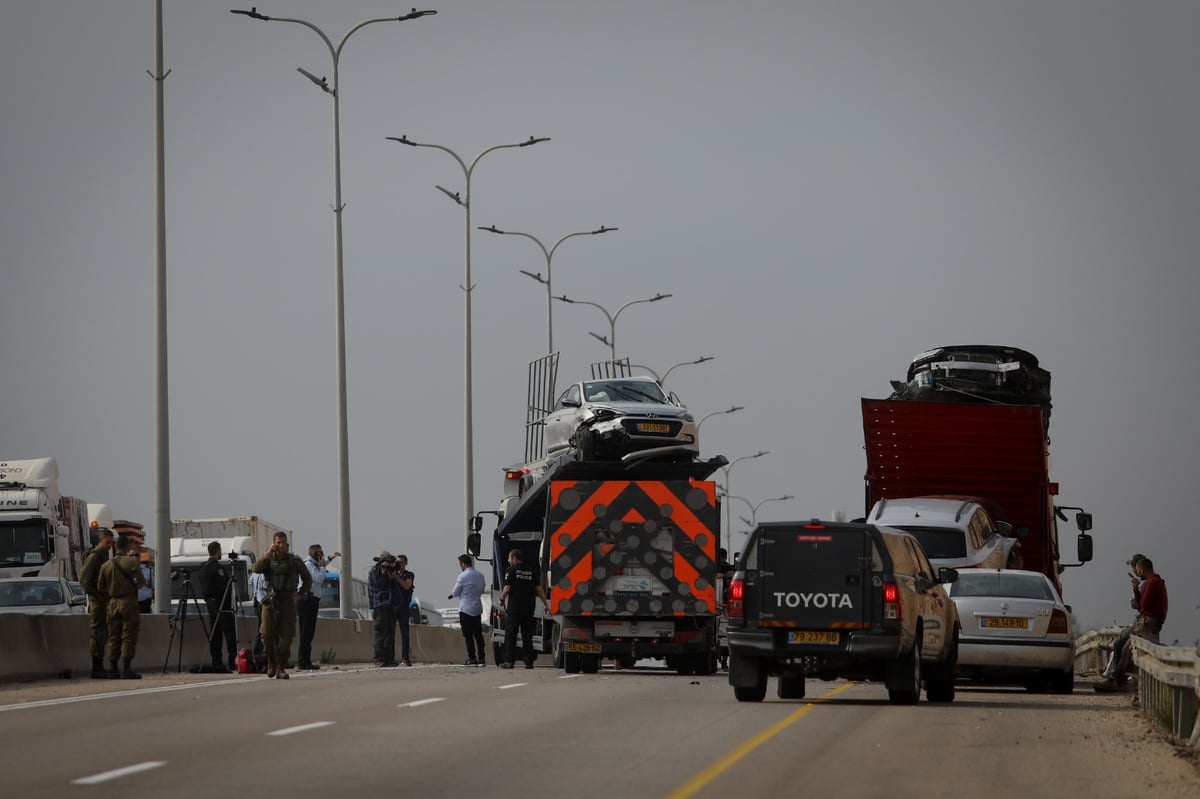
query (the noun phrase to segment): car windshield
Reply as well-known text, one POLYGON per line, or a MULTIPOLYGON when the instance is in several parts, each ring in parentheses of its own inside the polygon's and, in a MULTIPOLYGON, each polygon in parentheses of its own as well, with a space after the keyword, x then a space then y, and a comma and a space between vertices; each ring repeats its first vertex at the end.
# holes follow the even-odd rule
POLYGON ((931 559, 942 559, 965 558, 967 554, 965 535, 960 531, 934 528, 902 527, 907 531, 913 534, 919 541, 927 556, 931 559))
POLYGON ((584 397, 589 402, 621 401, 642 402, 661 404, 669 404, 669 401, 657 384, 646 381, 605 380, 585 382, 583 386, 584 397))
POLYGON ((1036 574, 1016 574, 997 571, 959 570, 959 579, 951 585, 951 597, 979 597, 983 596, 1013 598, 1034 599, 1056 601, 1053 590, 1041 576, 1036 574))
POLYGON ((25 581, 0 583, 0 606, 7 607, 27 607, 63 604, 64 600, 61 585, 56 581, 43 580, 35 581, 25 581))

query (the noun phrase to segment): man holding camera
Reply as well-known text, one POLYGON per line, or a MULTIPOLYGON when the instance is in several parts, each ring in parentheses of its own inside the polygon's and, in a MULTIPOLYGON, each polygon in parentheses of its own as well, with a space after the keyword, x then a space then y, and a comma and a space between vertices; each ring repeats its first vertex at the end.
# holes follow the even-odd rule
MULTIPOLYGON (((374 664, 380 667, 391 667, 399 665, 395 659, 395 634, 398 614, 401 608, 398 604, 399 587, 396 582, 396 559, 385 549, 374 560, 374 564, 368 575, 368 588, 370 607, 372 611, 374 639, 374 664)), ((405 605, 404 612, 408 612, 405 605)))
POLYGON ((300 599, 298 617, 299 627, 298 668, 305 670, 316 670, 320 667, 312 661, 311 654, 314 635, 328 563, 341 555, 337 551, 326 561, 321 545, 311 545, 304 563, 312 579, 312 589, 309 595, 300 599))
POLYGON ((210 557, 198 570, 199 583, 210 621, 209 645, 212 672, 228 673, 236 669, 237 643, 236 622, 232 600, 231 581, 233 577, 232 561, 236 556, 235 552, 230 552, 230 563, 228 567, 221 563, 222 547, 220 541, 212 541, 206 546, 210 557), (228 667, 222 659, 222 638, 227 651, 228 667))
POLYGON ((267 678, 290 679, 285 669, 296 627, 297 615, 297 598, 311 594, 312 577, 300 558, 291 554, 286 532, 275 532, 272 544, 267 553, 254 564, 253 573, 264 574, 266 586, 260 630, 267 659, 267 678), (298 580, 301 588, 297 593, 298 580))

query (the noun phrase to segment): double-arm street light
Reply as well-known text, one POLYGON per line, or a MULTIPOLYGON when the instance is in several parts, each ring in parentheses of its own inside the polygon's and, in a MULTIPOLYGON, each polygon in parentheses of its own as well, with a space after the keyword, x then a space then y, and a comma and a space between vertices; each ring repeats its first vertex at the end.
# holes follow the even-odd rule
MULTIPOLYGON (((761 450, 754 454, 737 458, 721 468, 724 472, 725 482, 724 490, 727 495, 731 495, 732 488, 731 483, 731 471, 739 462, 762 457, 771 453, 761 450)), ((726 534, 725 539, 727 547, 731 521, 731 514, 729 505, 726 502, 726 522, 725 526, 726 534)))
MULTIPOLYGON (((339 484, 339 548, 342 560, 341 574, 345 576, 347 587, 352 573, 346 376, 343 271, 342 194, 341 185, 339 61, 342 51, 349 37, 363 27, 376 23, 405 21, 436 14, 435 10, 412 11, 404 15, 365 20, 352 27, 335 46, 326 33, 312 23, 298 18, 272 17, 260 13, 253 7, 249 10, 231 10, 232 13, 263 21, 291 22, 305 26, 317 34, 327 47, 332 59, 332 82, 301 68, 297 70, 331 96, 333 100, 334 211, 336 364, 337 378, 337 437, 339 484)), ((351 618, 353 592, 344 589, 340 594, 339 613, 342 618, 351 618)))
POLYGON ((614 231, 618 228, 601 226, 595 230, 574 232, 563 236, 554 245, 548 249, 542 241, 531 234, 523 232, 500 230, 493 225, 489 227, 479 227, 479 229, 497 234, 522 236, 531 240, 537 244, 544 254, 546 261, 546 277, 543 279, 540 273, 533 273, 523 269, 518 270, 523 274, 546 286, 547 302, 547 335, 548 339, 547 354, 553 354, 552 311, 552 301, 551 269, 553 256, 560 245, 568 239, 579 236, 600 234, 614 231))
POLYGON ((439 186, 436 187, 465 209, 465 278, 462 286, 464 293, 464 503, 462 519, 465 526, 475 513, 474 500, 472 365, 472 302, 471 261, 471 180, 475 167, 484 156, 496 150, 525 147, 551 140, 547 137, 531 137, 523 142, 495 145, 485 148, 468 164, 458 153, 448 147, 438 144, 415 142, 403 135, 387 139, 414 147, 426 147, 440 150, 448 154, 458 163, 464 174, 465 188, 462 195, 439 186))
POLYGON ((697 434, 699 434, 700 429, 705 420, 715 415, 728 414, 744 409, 744 406, 738 406, 734 405, 727 409, 710 412, 702 416, 697 423, 697 434))
POLYGON ((618 308, 615 313, 611 313, 601 305, 591 301, 570 299, 565 294, 553 298, 568 303, 589 305, 599 309, 604 313, 610 324, 610 333, 608 337, 589 331, 590 335, 610 347, 611 360, 616 362, 615 330, 616 320, 625 309, 635 304, 656 302, 674 295, 659 293, 653 297, 638 299, 627 302, 618 308))
POLYGON ((673 370, 681 366, 701 364, 714 359, 713 356, 702 356, 694 360, 677 363, 668 368, 661 376, 654 370, 645 365, 631 364, 631 368, 635 368, 644 369, 652 374, 660 385, 665 385, 666 379, 673 370))
POLYGON ((765 499, 753 504, 746 498, 738 496, 726 495, 728 499, 736 499, 745 503, 750 509, 751 517, 748 519, 744 517, 738 517, 741 521, 749 526, 751 530, 757 528, 757 513, 759 508, 764 504, 771 502, 775 502, 786 501, 794 498, 794 495, 785 495, 778 497, 765 499))

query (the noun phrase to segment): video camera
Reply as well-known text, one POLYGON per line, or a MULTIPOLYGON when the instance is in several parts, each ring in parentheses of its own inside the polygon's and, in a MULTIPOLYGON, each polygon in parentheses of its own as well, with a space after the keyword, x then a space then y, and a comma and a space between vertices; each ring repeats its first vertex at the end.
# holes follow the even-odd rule
POLYGON ((399 566, 395 555, 384 558, 378 557, 374 557, 373 560, 378 565, 381 570, 388 571, 394 570, 399 566))
POLYGON ((234 551, 229 551, 228 556, 229 560, 234 561, 238 560, 240 556, 238 552, 234 551))

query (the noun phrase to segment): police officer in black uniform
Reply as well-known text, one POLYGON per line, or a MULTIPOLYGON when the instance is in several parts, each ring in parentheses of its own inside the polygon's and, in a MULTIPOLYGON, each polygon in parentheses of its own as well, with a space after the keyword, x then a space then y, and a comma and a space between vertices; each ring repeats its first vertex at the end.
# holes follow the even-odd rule
POLYGON ((509 567, 505 574, 501 602, 506 611, 505 622, 505 662, 500 664, 500 668, 513 669, 515 664, 515 648, 517 632, 520 631, 523 647, 523 659, 526 669, 534 668, 535 655, 532 644, 532 639, 536 621, 535 612, 535 598, 540 598, 547 613, 550 609, 546 595, 534 569, 523 562, 523 556, 519 550, 513 548, 508 555, 509 567))
POLYGON ((209 616, 210 624, 209 645, 213 671, 224 674, 236 669, 237 644, 236 622, 229 584, 232 577, 232 567, 221 563, 222 549, 220 542, 213 541, 208 544, 209 559, 199 569, 200 586, 209 616), (228 665, 222 660, 222 636, 227 647, 228 665))

